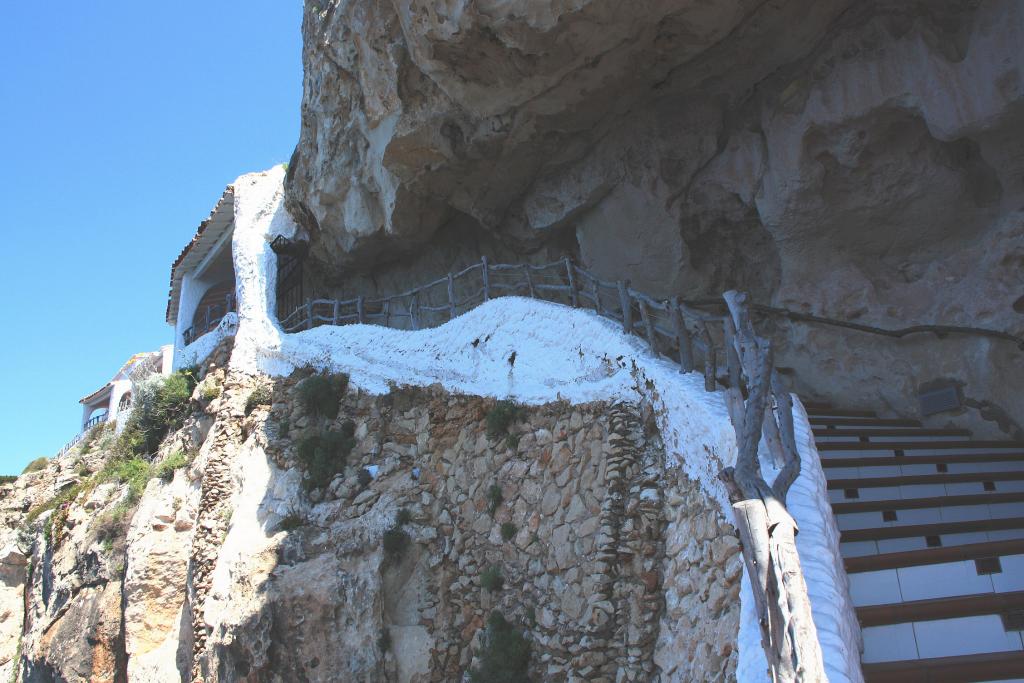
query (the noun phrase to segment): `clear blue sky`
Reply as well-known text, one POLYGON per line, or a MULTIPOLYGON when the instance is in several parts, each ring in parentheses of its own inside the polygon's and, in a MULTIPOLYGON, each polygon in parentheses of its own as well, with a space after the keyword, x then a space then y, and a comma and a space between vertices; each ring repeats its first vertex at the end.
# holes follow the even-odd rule
POLYGON ((170 265, 229 183, 239 175, 287 161, 298 139, 301 74, 301 0, 183 0, 173 3, 143 3, 118 0, 55 3, 5 2, 0 10, 0 322, 0 473, 17 473, 34 457, 53 454, 76 433, 81 411, 78 399, 103 385, 129 356, 173 341, 164 319, 170 265))

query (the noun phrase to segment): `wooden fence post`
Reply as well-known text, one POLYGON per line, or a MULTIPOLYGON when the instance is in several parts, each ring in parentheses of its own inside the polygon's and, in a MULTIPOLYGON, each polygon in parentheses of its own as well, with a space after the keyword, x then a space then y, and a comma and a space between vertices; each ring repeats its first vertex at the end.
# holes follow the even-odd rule
POLYGON ((569 257, 564 257, 564 263, 566 268, 570 292, 570 302, 573 308, 578 308, 579 304, 575 278, 572 261, 569 257))
POLYGON ((642 298, 638 300, 642 321, 647 339, 653 353, 656 357, 660 357, 657 347, 656 339, 650 317, 649 311, 646 303, 642 298))
POLYGON ((689 333, 683 322, 680 306, 679 297, 675 297, 667 303, 670 308, 673 326, 679 353, 679 361, 681 372, 687 373, 693 371, 694 367, 692 345, 689 333))
POLYGON ((523 268, 525 278, 530 298, 536 298, 536 294, 534 288, 531 270, 529 264, 523 264, 522 268, 523 268))
POLYGON ((391 299, 390 297, 383 300, 382 305, 383 312, 384 316, 384 327, 390 327, 390 309, 391 299))
POLYGON ((623 319, 623 332, 627 334, 631 334, 633 325, 632 320, 632 303, 628 293, 629 281, 627 280, 624 281, 620 280, 617 284, 622 311, 623 319))
POLYGON ((340 309, 340 301, 336 300, 333 303, 333 325, 335 326, 339 325, 340 309))
POLYGON ((483 300, 486 302, 490 300, 489 270, 487 257, 483 256, 481 261, 482 265, 483 300))
POLYGON ((307 330, 313 329, 313 307, 312 300, 307 299, 306 304, 307 330))
POLYGON ((592 278, 590 281, 591 285, 591 290, 594 300, 595 310, 598 315, 603 315, 603 311, 600 296, 600 289, 596 278, 592 278))
POLYGON ((449 305, 449 311, 450 321, 456 317, 456 304, 454 286, 454 279, 453 275, 450 271, 447 276, 447 289, 449 305))
POLYGON ((705 366, 704 370, 705 378, 705 388, 707 392, 714 392, 717 387, 717 363, 716 352, 709 328, 708 324, 705 320, 702 335, 707 348, 705 356, 705 366))
POLYGON ((365 322, 364 302, 364 298, 361 294, 357 299, 356 303, 357 313, 357 319, 360 324, 364 324, 365 322))
POLYGON ((419 330, 419 312, 418 291, 413 293, 409 308, 410 321, 412 330, 419 330))

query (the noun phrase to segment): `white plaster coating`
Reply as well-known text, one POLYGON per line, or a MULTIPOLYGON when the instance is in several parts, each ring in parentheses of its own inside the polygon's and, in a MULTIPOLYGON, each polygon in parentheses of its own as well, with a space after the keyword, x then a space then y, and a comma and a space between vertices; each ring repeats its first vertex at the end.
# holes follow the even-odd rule
MULTIPOLYGON (((449 391, 514 399, 531 405, 562 399, 577 402, 618 399, 650 402, 655 408, 668 456, 713 497, 731 520, 731 507, 717 473, 735 460, 735 437, 721 393, 706 393, 699 373, 681 374, 675 364, 654 357, 639 338, 623 336, 617 325, 590 312, 514 296, 490 301, 437 328, 412 332, 362 325, 323 327, 295 334, 284 334, 273 316, 277 258, 269 246, 275 235, 293 236, 297 229, 283 207, 283 168, 245 176, 236 181, 234 252, 240 320, 230 366, 241 372, 285 375, 302 366, 350 373, 352 385, 371 393, 386 393, 391 385, 441 385, 449 391)), ((802 407, 794 410, 803 469, 788 498, 789 507, 800 528, 798 543, 828 675, 833 681, 861 681, 857 634, 838 548, 838 534, 825 494, 824 479, 802 407)), ((766 680, 766 665, 745 579, 739 648, 739 681, 766 680)), ((256 508, 244 505, 235 510, 240 519, 251 517, 254 527, 241 535, 233 526, 224 553, 243 553, 258 531, 256 508), (244 544, 235 548, 233 536, 244 544)), ((253 503, 267 477, 247 475, 241 498, 253 503)), ((762 452, 762 464, 769 481, 777 474, 762 452)), ((223 575, 213 582, 223 589, 231 585, 223 575)), ((254 451, 246 459, 259 460, 254 451)))
POLYGON ((194 342, 174 354, 173 369, 178 370, 182 368, 197 365, 206 360, 223 340, 234 335, 238 327, 238 315, 234 313, 228 313, 213 330, 195 340, 194 342))

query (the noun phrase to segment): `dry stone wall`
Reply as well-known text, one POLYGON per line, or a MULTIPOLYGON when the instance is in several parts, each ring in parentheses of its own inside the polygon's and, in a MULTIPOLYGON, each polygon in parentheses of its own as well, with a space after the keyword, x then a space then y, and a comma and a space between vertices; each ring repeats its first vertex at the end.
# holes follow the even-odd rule
MULTIPOLYGON (((253 554, 273 553, 276 561, 224 588, 239 608, 213 632, 207 644, 203 669, 226 678, 253 676, 262 679, 329 681, 345 670, 353 681, 454 681, 475 665, 487 616, 496 609, 526 635, 531 644, 533 681, 717 681, 734 673, 738 614, 738 564, 735 541, 716 544, 711 534, 734 534, 712 502, 694 483, 668 472, 659 438, 636 405, 596 403, 574 406, 562 402, 522 409, 506 434, 488 437, 486 421, 494 400, 452 395, 439 388, 399 388, 380 398, 349 391, 331 430, 353 421, 356 443, 344 472, 304 493, 294 449, 306 432, 326 426, 303 410, 294 394, 301 374, 277 385, 273 407, 249 417, 250 440, 266 439, 268 457, 275 463, 259 509, 271 543, 253 554), (409 543, 396 557, 381 548, 403 509, 410 519, 401 527, 409 543), (502 587, 485 587, 485 573, 500 570, 502 587), (359 483, 362 468, 374 474, 359 483)), ((236 556, 235 574, 250 560, 236 556)))

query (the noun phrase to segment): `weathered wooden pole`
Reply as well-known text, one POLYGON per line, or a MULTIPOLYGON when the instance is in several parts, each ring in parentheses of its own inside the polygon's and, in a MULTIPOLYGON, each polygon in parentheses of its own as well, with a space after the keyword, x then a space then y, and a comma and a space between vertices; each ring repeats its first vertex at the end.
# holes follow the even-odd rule
POLYGON ((653 353, 657 357, 660 355, 658 351, 656 339, 647 304, 642 298, 638 298, 638 302, 640 310, 642 322, 645 330, 645 335, 653 353))
POLYGON ((356 301, 357 316, 357 320, 359 324, 364 324, 365 322, 364 298, 361 294, 356 301))
POLYGON ((313 305, 311 300, 307 298, 306 303, 306 308, 307 330, 313 329, 313 305))
POLYGON ((490 294, 489 271, 488 260, 486 256, 483 256, 481 261, 482 269, 483 300, 485 302, 490 301, 490 294))
POLYGON ((737 458, 735 467, 723 470, 720 476, 729 491, 743 545, 743 555, 751 581, 762 634, 762 642, 771 670, 771 680, 783 683, 807 683, 826 680, 820 647, 795 541, 797 526, 784 505, 788 490, 799 474, 800 466, 792 424, 791 401, 773 367, 771 344, 754 334, 744 295, 728 291, 724 297, 731 313, 725 329, 736 355, 729 357, 742 365, 749 391, 741 422, 734 421, 737 438, 737 458), (772 433, 787 461, 770 487, 763 478, 757 452, 762 433, 771 444, 772 433), (772 409, 773 397, 779 413, 772 409))
POLYGON ((536 298, 536 294, 534 288, 531 270, 529 264, 523 264, 522 268, 523 268, 524 275, 530 298, 536 298))
POLYGON ((590 289, 594 300, 595 312, 599 315, 603 315, 604 311, 603 310, 600 298, 600 290, 597 279, 592 277, 590 280, 590 289))
POLYGON ((416 290, 412 295, 409 308, 410 322, 412 330, 419 330, 419 305, 418 298, 419 294, 416 290))
POLYGON ((570 303, 573 308, 578 308, 579 304, 578 299, 578 295, 575 277, 572 261, 569 257, 565 257, 564 262, 566 270, 570 292, 570 303))
POLYGON ((717 388, 717 363, 716 352, 713 340, 706 320, 703 324, 702 337, 706 347, 704 363, 705 390, 708 392, 714 392, 717 388))
POLYGON ((632 318, 632 304, 630 296, 628 292, 629 284, 629 280, 619 280, 617 284, 622 311, 623 319, 623 332, 627 334, 631 334, 633 325, 632 318))
POLYGON ((692 345, 689 333, 683 322, 679 299, 678 297, 674 297, 671 301, 667 302, 670 310, 679 356, 678 355, 681 372, 687 373, 692 371, 694 367, 692 345))
POLYGON ((340 311, 340 301, 336 299, 333 303, 333 307, 332 324, 335 326, 339 325, 340 311))
POLYGON ((447 275, 447 291, 449 306, 449 319, 451 320, 456 317, 456 303, 454 285, 454 279, 453 275, 450 271, 447 275))

